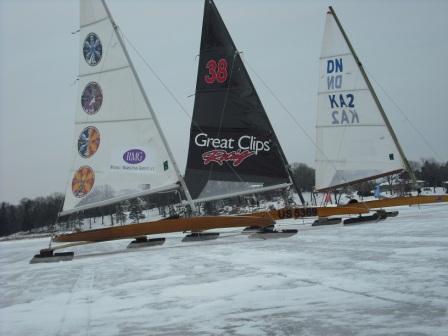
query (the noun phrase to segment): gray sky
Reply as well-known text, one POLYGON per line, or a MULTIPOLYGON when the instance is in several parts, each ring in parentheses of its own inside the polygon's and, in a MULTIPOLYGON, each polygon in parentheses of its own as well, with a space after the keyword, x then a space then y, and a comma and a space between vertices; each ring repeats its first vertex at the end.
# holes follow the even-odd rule
MULTIPOLYGON (((238 48, 244 52, 244 59, 267 83, 310 136, 314 138, 320 49, 327 5, 333 5, 373 83, 409 159, 432 158, 448 161, 448 113, 445 102, 448 73, 448 1, 360 1, 214 0, 238 48), (378 82, 431 144, 431 150, 379 87, 378 82)), ((0 0, 0 201, 16 203, 23 197, 45 196, 53 192, 64 192, 69 176, 77 87, 79 35, 70 33, 79 27, 79 3, 74 0, 0 0)), ((109 7, 118 25, 173 92, 188 112, 192 113, 194 98, 188 96, 194 94, 202 20, 203 0, 108 0, 109 7)), ((130 47, 131 56, 180 166, 185 167, 189 134, 190 121, 130 47)), ((314 167, 314 146, 292 120, 249 68, 249 72, 290 162, 304 162, 314 167)))

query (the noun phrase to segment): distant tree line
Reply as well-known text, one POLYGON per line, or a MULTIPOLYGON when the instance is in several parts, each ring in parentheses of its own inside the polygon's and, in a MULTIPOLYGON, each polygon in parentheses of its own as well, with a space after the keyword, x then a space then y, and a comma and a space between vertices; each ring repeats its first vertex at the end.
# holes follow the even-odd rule
MULTIPOLYGON (((64 195, 58 192, 46 197, 38 197, 32 200, 28 198, 22 199, 18 205, 13 205, 3 201, 0 206, 0 236, 9 235, 21 231, 30 231, 37 230, 43 227, 48 227, 56 223, 58 214, 62 209, 64 195)), ((125 224, 126 218, 125 210, 129 213, 129 219, 136 222, 145 217, 140 213, 145 209, 158 207, 161 214, 171 216, 175 214, 173 204, 179 204, 182 195, 173 192, 150 195, 139 198, 139 202, 132 200, 123 203, 87 210, 83 213, 60 218, 59 222, 64 222, 67 228, 72 228, 82 223, 83 218, 90 218, 101 217, 104 225, 104 216, 110 216, 111 225, 125 224), (164 210, 168 206, 168 213, 164 210)), ((448 181, 448 162, 442 163, 432 160, 422 160, 418 162, 410 162, 417 179, 423 180, 425 186, 437 187, 447 186, 444 182, 448 181)), ((303 163, 292 163, 291 168, 294 180, 302 191, 312 192, 315 183, 315 170, 303 163)), ((375 183, 369 182, 356 187, 361 191, 368 193, 373 189, 375 183)), ((281 193, 274 191, 265 194, 259 199, 278 197, 281 193)), ((237 198, 230 203, 237 201, 243 203, 247 202, 247 197, 243 199, 237 198)))
MULTIPOLYGON (((0 203, 0 236, 5 236, 22 231, 31 232, 35 232, 40 229, 52 226, 57 224, 58 228, 67 229, 73 229, 78 227, 83 224, 85 219, 94 218, 101 218, 101 224, 104 225, 104 216, 110 216, 109 222, 111 226, 125 224, 127 217, 133 222, 137 222, 144 218, 142 211, 149 208, 159 207, 159 211, 165 215, 165 206, 171 206, 168 210, 166 215, 171 215, 173 211, 172 204, 179 203, 180 199, 179 194, 171 192, 144 196, 137 199, 132 199, 119 204, 108 205, 103 207, 90 209, 79 213, 68 215, 58 218, 58 213, 61 212, 64 200, 64 195, 60 193, 55 193, 46 197, 38 197, 34 199, 24 198, 16 206, 6 202, 0 203), (128 211, 128 215, 124 214, 128 211)), ((90 225, 93 223, 89 220, 90 225)))
POLYGON ((429 187, 440 187, 447 186, 444 182, 448 182, 448 162, 442 163, 436 161, 432 159, 426 159, 419 162, 411 161, 410 164, 415 174, 417 179, 424 181, 424 186, 429 187))
POLYGON ((0 206, 0 237, 21 231, 31 231, 38 228, 52 225, 55 223, 58 212, 61 210, 64 198, 63 194, 56 193, 46 197, 38 197, 32 200, 28 198, 23 198, 18 205, 12 205, 3 201, 0 206))

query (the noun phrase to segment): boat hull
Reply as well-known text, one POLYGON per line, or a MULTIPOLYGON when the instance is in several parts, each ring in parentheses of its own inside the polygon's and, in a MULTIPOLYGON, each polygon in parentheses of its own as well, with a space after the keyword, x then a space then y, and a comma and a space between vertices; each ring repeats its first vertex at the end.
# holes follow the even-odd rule
POLYGON ((249 214, 246 216, 258 216, 269 217, 275 220, 288 219, 293 219, 315 217, 326 217, 342 215, 367 214, 373 209, 379 209, 383 208, 407 205, 418 205, 448 202, 448 195, 437 195, 435 196, 425 195, 423 196, 409 196, 397 197, 386 199, 377 200, 347 204, 334 207, 288 207, 280 209, 249 214))
POLYGON ((195 232, 199 232, 211 229, 252 226, 263 227, 269 226, 275 224, 274 219, 267 217, 226 216, 206 216, 202 217, 183 218, 173 219, 168 219, 151 222, 147 222, 122 226, 117 226, 58 235, 53 238, 54 242, 76 242, 80 241, 91 242, 97 242, 137 237, 145 235, 188 231, 195 232))
POLYGON ((362 202, 349 204, 349 205, 338 206, 337 208, 343 209, 346 208, 351 210, 354 208, 363 208, 376 209, 390 207, 408 205, 417 205, 448 202, 448 195, 424 195, 422 196, 406 196, 384 199, 362 202))
POLYGON ((326 217, 338 215, 361 214, 368 213, 370 209, 359 207, 294 207, 287 207, 275 210, 265 211, 248 214, 245 216, 252 217, 269 217, 275 220, 290 219, 306 218, 313 217, 326 217))

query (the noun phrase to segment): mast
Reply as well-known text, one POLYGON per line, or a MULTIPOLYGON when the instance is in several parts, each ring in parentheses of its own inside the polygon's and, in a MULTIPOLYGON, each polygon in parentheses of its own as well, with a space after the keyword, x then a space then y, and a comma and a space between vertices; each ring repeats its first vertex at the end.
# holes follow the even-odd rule
POLYGON ((113 19, 105 0, 101 0, 109 18, 111 22, 116 36, 122 48, 126 58, 130 65, 132 72, 136 79, 139 88, 142 93, 144 100, 153 119, 157 129, 160 134, 163 143, 165 147, 181 186, 181 188, 184 192, 188 203, 194 212, 196 208, 189 191, 181 174, 178 167, 168 143, 166 138, 159 123, 155 113, 150 103, 145 90, 144 89, 140 79, 136 71, 132 61, 126 48, 123 40, 118 30, 118 27, 113 19))
POLYGON ((334 18, 336 23, 342 34, 350 50, 361 73, 374 100, 384 121, 387 128, 396 146, 399 153, 405 169, 409 174, 414 185, 416 183, 416 179, 408 161, 402 148, 387 116, 365 71, 353 47, 334 10, 332 6, 329 6, 329 9, 334 18))

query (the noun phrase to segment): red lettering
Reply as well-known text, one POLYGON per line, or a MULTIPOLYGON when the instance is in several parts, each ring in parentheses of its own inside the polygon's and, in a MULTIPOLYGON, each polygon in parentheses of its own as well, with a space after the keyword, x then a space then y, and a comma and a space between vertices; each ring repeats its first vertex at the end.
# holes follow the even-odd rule
POLYGON ((208 75, 204 76, 204 81, 208 84, 212 84, 216 82, 220 83, 224 83, 227 79, 228 75, 227 68, 227 63, 226 59, 222 58, 217 63, 215 59, 211 59, 207 62, 205 67, 208 71, 208 75))
POLYGON ((224 162, 232 162, 233 166, 236 167, 240 165, 244 160, 256 153, 247 150, 241 151, 242 150, 227 152, 224 150, 212 150, 204 153, 203 152, 202 157, 204 165, 206 165, 212 162, 218 163, 219 165, 223 165, 224 162))

